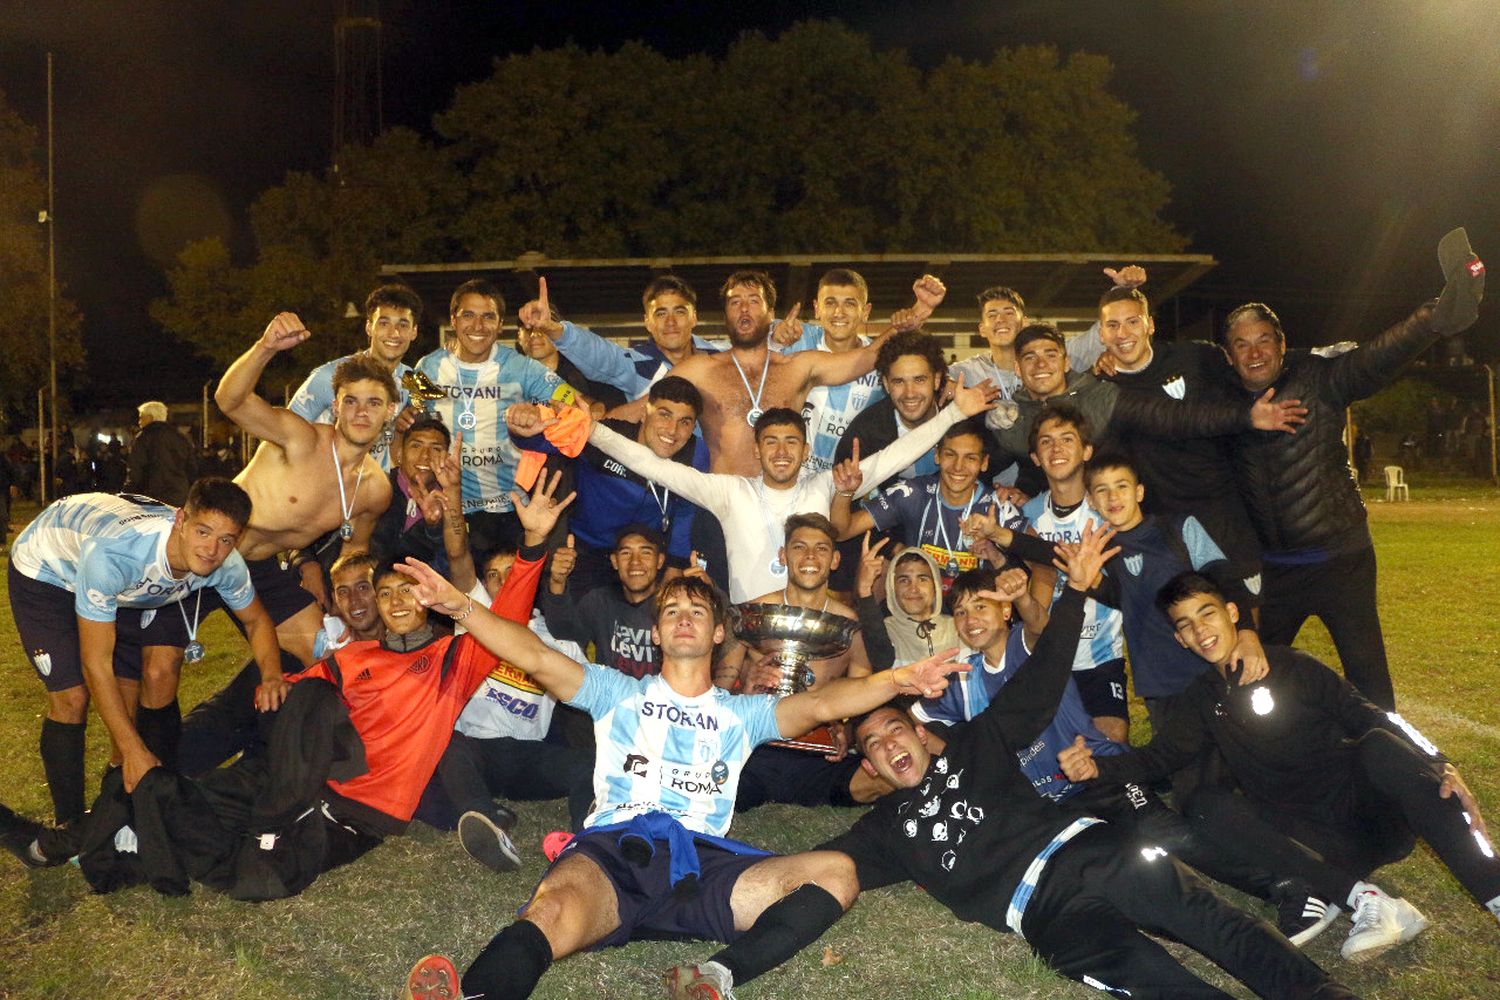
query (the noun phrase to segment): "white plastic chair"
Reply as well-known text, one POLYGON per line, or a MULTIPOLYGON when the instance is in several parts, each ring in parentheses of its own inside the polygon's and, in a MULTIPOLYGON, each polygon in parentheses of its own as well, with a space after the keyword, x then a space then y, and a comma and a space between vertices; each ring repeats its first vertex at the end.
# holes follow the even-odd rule
POLYGON ((1393 465, 1386 465, 1383 470, 1386 484, 1386 501, 1390 502, 1395 501, 1398 497, 1402 500, 1410 501, 1409 488, 1404 479, 1404 471, 1401 466, 1393 465))

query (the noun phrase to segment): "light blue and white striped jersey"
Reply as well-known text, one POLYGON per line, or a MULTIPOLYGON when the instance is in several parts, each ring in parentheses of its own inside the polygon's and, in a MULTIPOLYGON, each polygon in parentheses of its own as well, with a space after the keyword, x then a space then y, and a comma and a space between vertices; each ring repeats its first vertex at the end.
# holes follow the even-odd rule
MULTIPOLYGON (((1082 672, 1124 656, 1121 611, 1101 605, 1091 598, 1085 604, 1083 625, 1073 670, 1082 672)), ((1081 540, 1083 528, 1088 524, 1103 525, 1106 521, 1085 501, 1065 517, 1060 517, 1052 510, 1050 489, 1038 495, 1023 506, 1022 512, 1039 537, 1050 542, 1076 542, 1081 540)), ((1067 580, 1066 574, 1058 570, 1053 596, 1054 603, 1061 594, 1067 580)))
POLYGON ((439 349, 422 358, 415 367, 446 393, 445 398, 426 403, 427 409, 438 415, 452 432, 462 434, 462 505, 465 514, 481 511, 504 512, 513 509, 507 493, 512 489, 520 450, 511 440, 504 422, 504 409, 516 402, 570 402, 575 395, 565 382, 541 364, 497 343, 486 361, 471 364, 462 362, 446 349, 439 349))
MULTIPOLYGON (((340 363, 357 355, 350 355, 324 363, 313 370, 294 394, 287 408, 312 423, 334 424, 333 408, 334 398, 332 383, 334 371, 340 363)), ((394 420, 386 421, 382 434, 369 452, 380 464, 384 471, 389 472, 391 468, 390 444, 394 437, 394 420)), ((398 393, 397 413, 409 403, 409 395, 402 383, 402 377, 413 369, 410 365, 398 361, 393 373, 398 393)))
POLYGON ((62 498, 45 508, 18 537, 11 551, 11 565, 24 576, 74 593, 76 614, 90 621, 113 622, 118 608, 160 608, 204 587, 213 587, 232 610, 244 610, 255 597, 245 560, 234 550, 217 570, 205 578, 190 574, 174 579, 165 552, 174 524, 175 509, 150 498, 89 492, 62 498))
POLYGON ((756 746, 782 736, 776 725, 774 697, 767 695, 735 695, 715 686, 697 697, 682 697, 658 674, 636 679, 598 664, 586 664, 584 682, 570 704, 590 714, 595 719, 596 755, 594 774, 595 806, 584 827, 608 826, 651 812, 665 812, 693 832, 723 837, 731 825, 739 778, 745 761, 756 746))
MULTIPOLYGON (((949 366, 949 375, 954 378, 963 375, 965 385, 971 387, 987 378, 1000 389, 1002 398, 1009 401, 1022 391, 1020 379, 1014 368, 1001 368, 987 350, 949 366)), ((1099 323, 1095 322, 1084 333, 1066 338, 1070 370, 1077 372, 1089 372, 1104 352, 1099 323)))
MULTIPOLYGON (((815 472, 830 470, 835 463, 835 450, 850 421, 867 407, 886 396, 877 371, 872 371, 848 383, 834 386, 815 386, 808 393, 802 409, 802 414, 807 424, 810 448, 803 467, 815 472)), ((824 328, 814 323, 803 323, 803 336, 788 349, 787 353, 808 350, 830 351, 826 345, 824 328)), ((869 338, 859 337, 860 345, 869 345, 869 338)))

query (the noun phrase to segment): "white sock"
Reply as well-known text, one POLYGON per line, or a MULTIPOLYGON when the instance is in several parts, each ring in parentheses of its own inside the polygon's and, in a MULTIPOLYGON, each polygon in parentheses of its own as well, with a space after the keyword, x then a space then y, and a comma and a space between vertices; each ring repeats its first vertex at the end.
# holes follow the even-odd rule
POLYGON ((700 972, 710 969, 716 970, 721 973, 728 984, 732 989, 733 983, 733 977, 729 969, 720 963, 715 961, 709 961, 699 966, 700 972))
POLYGON ((1495 916, 1497 920, 1500 920, 1500 895, 1497 896, 1485 903, 1486 908, 1495 916))

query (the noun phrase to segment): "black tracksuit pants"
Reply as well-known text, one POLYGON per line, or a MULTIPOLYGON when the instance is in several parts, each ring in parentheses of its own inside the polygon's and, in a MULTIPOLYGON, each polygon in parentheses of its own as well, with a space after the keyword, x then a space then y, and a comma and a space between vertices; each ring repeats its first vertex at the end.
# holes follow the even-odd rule
POLYGON ((1352 997, 1268 924, 1222 901, 1193 873, 1169 855, 1144 851, 1124 834, 1106 824, 1089 829, 1061 848, 1050 860, 1022 919, 1026 941, 1056 972, 1115 996, 1129 996, 1137 1000, 1229 997, 1193 974, 1142 931, 1170 936, 1199 951, 1261 996, 1281 999, 1352 997))
POLYGON ((1291 645, 1308 617, 1319 617, 1332 636, 1346 679, 1376 705, 1389 711, 1396 705, 1376 603, 1376 558, 1372 545, 1309 565, 1279 565, 1267 559, 1263 564, 1264 594, 1260 623, 1261 640, 1267 645, 1291 645))
POLYGON ((521 740, 508 737, 477 739, 455 731, 437 769, 443 787, 459 813, 471 810, 487 811, 495 796, 522 801, 550 800, 567 796, 572 830, 580 830, 593 802, 593 751, 534 740, 521 740))
POLYGON ((1187 804, 1186 813, 1206 838, 1283 875, 1304 878, 1321 897, 1343 907, 1354 884, 1380 867, 1408 856, 1420 835, 1471 895, 1482 904, 1500 896, 1500 859, 1486 855, 1470 830, 1457 796, 1438 798, 1441 779, 1432 761, 1394 734, 1377 728, 1360 737, 1354 771, 1344 780, 1330 774, 1326 802, 1290 809, 1286 803, 1264 804, 1221 789, 1201 788, 1187 804))

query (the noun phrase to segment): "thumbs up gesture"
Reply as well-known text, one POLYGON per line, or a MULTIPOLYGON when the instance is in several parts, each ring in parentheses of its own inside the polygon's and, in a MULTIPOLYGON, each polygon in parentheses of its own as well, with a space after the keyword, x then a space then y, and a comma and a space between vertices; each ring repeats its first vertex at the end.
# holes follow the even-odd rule
POLYGON ((1087 746, 1084 736, 1077 734, 1072 745, 1059 752, 1058 761, 1063 774, 1071 781, 1080 782, 1096 779, 1100 774, 1092 752, 1087 746))
POLYGON ((562 594, 566 587, 567 580, 575 567, 577 559, 577 554, 574 535, 570 532, 567 536, 566 546, 555 550, 552 555, 549 583, 552 594, 562 594))

